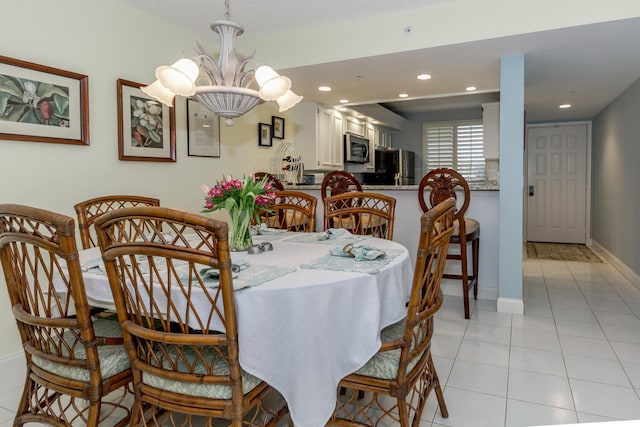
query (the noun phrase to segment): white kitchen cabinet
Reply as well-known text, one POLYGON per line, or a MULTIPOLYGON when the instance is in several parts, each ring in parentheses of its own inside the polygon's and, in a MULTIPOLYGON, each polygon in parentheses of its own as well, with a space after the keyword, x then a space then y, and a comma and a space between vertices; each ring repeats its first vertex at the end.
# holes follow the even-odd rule
POLYGON ((392 134, 390 130, 386 128, 381 127, 377 129, 379 134, 378 137, 378 146, 387 148, 391 148, 392 146, 392 134))
POLYGON ((500 142, 499 139, 499 116, 500 112, 499 107, 500 102, 496 102, 492 103, 488 103, 482 104, 483 109, 484 149, 484 155, 485 159, 499 159, 500 142))
POLYGON ((343 118, 340 113, 332 109, 320 106, 315 103, 302 103, 295 106, 293 113, 296 126, 293 141, 299 152, 306 169, 338 170, 343 168, 343 118))
POLYGON ((378 141, 378 128, 371 124, 367 123, 365 126, 365 136, 369 141, 369 162, 365 166, 367 171, 375 171, 375 149, 377 145, 378 141))
POLYGON ((354 117, 345 117, 345 132, 351 133, 359 136, 364 137, 366 133, 366 123, 354 117))

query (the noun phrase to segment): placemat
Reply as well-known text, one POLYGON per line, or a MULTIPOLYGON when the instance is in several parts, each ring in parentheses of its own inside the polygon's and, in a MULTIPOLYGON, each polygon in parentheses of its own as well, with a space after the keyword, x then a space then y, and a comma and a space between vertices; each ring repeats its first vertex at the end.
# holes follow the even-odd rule
POLYGON ((323 233, 317 232, 312 233, 296 233, 292 236, 286 239, 287 242, 298 243, 320 244, 329 245, 341 245, 343 246, 350 243, 355 243, 366 239, 372 236, 367 236, 353 235, 343 238, 335 238, 331 239, 321 240, 317 237, 323 233))
POLYGON ((354 258, 329 255, 322 256, 306 264, 299 266, 304 269, 315 269, 339 271, 354 272, 372 274, 376 274, 404 251, 401 250, 385 250, 385 256, 372 260, 368 260, 356 261, 354 258))

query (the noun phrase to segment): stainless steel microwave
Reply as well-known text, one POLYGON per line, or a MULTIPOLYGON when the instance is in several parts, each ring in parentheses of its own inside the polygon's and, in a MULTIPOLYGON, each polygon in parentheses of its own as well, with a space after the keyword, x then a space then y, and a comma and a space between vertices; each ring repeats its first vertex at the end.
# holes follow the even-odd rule
POLYGON ((369 163, 369 139, 351 134, 344 134, 344 161, 350 163, 369 163))

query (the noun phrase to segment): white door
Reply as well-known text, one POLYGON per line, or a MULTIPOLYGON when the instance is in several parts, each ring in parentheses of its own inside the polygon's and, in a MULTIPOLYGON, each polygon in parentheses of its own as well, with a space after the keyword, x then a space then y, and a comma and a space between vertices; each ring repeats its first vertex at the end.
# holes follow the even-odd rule
POLYGON ((528 129, 527 143, 528 155, 528 184, 527 241, 585 244, 586 240, 586 213, 587 125, 561 125, 563 126, 533 127, 528 129))

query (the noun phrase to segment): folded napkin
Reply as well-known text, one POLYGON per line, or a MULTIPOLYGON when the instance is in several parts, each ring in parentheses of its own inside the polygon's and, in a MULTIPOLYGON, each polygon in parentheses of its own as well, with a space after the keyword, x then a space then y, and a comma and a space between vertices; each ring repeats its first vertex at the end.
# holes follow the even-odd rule
POLYGON ((318 234, 318 240, 325 240, 342 239, 349 238, 355 236, 350 232, 343 228, 330 228, 324 232, 318 234))
POLYGON ((276 234, 280 234, 285 233, 288 231, 285 229, 278 229, 267 227, 266 223, 261 223, 257 230, 257 231, 259 235, 276 234))
MULTIPOLYGON (((200 269, 199 268, 199 273, 202 278, 212 278, 219 279, 219 269, 208 266, 202 265, 200 269)), ((250 265, 244 260, 238 260, 232 264, 232 277, 237 277, 238 273, 242 270, 246 269, 250 265)))
POLYGON ((352 247, 350 251, 346 252, 342 248, 338 247, 334 247, 330 249, 330 254, 334 256, 349 257, 353 257, 357 261, 364 261, 373 260, 385 256, 385 252, 378 248, 369 245, 363 244, 359 244, 352 247))

